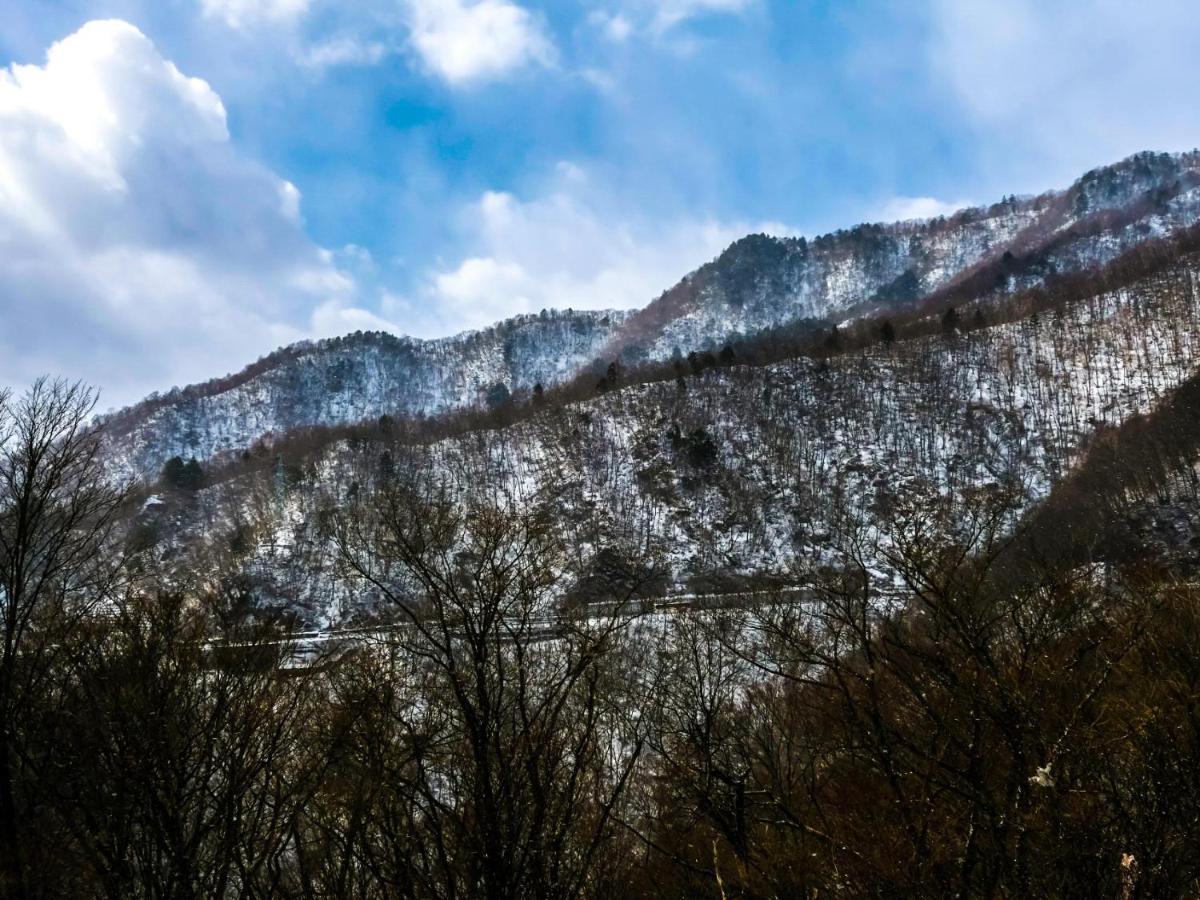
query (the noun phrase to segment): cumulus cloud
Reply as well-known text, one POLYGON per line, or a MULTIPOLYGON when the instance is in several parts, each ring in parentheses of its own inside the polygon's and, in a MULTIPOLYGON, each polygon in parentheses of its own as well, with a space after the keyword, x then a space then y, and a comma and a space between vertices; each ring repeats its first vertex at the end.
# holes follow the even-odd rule
POLYGON ((200 380, 240 367, 268 348, 364 319, 354 308, 355 283, 304 233, 297 188, 239 153, 230 141, 223 104, 207 82, 181 74, 133 25, 113 20, 91 22, 50 48, 43 65, 13 65, 0 75, 0 383, 21 384, 46 371, 85 379, 103 386, 107 403, 131 402, 148 389, 200 380))
POLYGON ((942 216, 948 216, 973 204, 969 201, 945 201, 932 197, 900 197, 891 198, 871 219, 882 222, 888 222, 930 219, 942 216))
POLYGON ((1188 149, 1200 143, 1200 106, 1186 99, 1186 86, 1200 81, 1200 21, 1194 0, 1150 0, 1135 4, 1120 0, 1012 0, 1000 6, 987 0, 931 0, 930 63, 940 82, 951 87, 984 141, 1011 168, 1011 158, 1020 154, 1037 180, 1026 188, 1048 187, 1095 164, 1111 161, 1141 149, 1188 149))
POLYGON ((232 28, 243 28, 261 24, 289 22, 297 20, 307 12, 310 0, 201 0, 201 7, 205 15, 223 21, 232 28))
POLYGON ((555 49, 539 20, 523 7, 507 0, 407 0, 412 48, 429 70, 451 84, 462 85, 497 78, 528 65, 552 65, 555 59, 555 49))
POLYGON ((621 210, 609 191, 576 166, 562 164, 544 195, 526 200, 507 192, 488 191, 465 213, 471 253, 430 273, 418 306, 437 309, 438 315, 424 326, 431 333, 445 332, 447 326, 480 327, 507 316, 549 308, 604 309, 643 306, 689 271, 719 254, 731 242, 751 231, 788 232, 787 227, 776 223, 723 222, 705 217, 650 218, 621 210))

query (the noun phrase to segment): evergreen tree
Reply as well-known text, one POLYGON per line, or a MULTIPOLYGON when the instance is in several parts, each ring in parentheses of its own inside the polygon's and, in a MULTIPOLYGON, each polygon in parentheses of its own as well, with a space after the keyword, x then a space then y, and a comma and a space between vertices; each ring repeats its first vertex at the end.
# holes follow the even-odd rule
POLYGON ((194 458, 189 460, 185 463, 180 456, 174 456, 164 465, 161 475, 162 482, 169 487, 180 490, 193 491, 199 490, 203 486, 204 474, 201 466, 194 458))
POLYGON ((505 383, 501 381, 494 384, 489 387, 484 398, 489 409, 496 410, 508 406, 511 402, 511 392, 505 383))
POLYGON ((942 319, 942 329, 944 333, 951 334, 958 331, 961 323, 961 319, 959 314, 955 307, 951 306, 947 310, 942 319))
POLYGON ((694 468, 703 469, 711 467, 719 458, 718 447, 705 427, 701 427, 694 430, 688 437, 686 443, 686 454, 688 463, 694 468))
POLYGON ((198 490, 203 486, 204 476, 203 470, 197 460, 193 458, 184 464, 182 487, 187 490, 194 491, 198 490))
POLYGON ((841 349, 842 343, 841 333, 836 323, 832 328, 824 343, 826 349, 832 351, 836 351, 841 349))
POLYGON ((173 487, 178 487, 183 477, 184 462, 180 456, 174 456, 167 461, 164 465, 161 474, 161 480, 167 485, 173 487))

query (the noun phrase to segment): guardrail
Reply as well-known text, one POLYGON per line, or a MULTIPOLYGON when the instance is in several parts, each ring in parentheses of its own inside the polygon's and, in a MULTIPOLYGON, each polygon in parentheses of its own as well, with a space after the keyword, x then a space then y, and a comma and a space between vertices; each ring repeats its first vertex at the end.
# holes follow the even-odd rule
MULTIPOLYGON (((674 595, 607 605, 606 609, 597 604, 576 612, 513 620, 510 635, 502 629, 495 632, 500 641, 515 640, 516 635, 535 642, 561 639, 573 627, 612 619, 617 616, 628 616, 631 620, 659 613, 682 613, 728 606, 733 601, 765 596, 792 597, 808 593, 799 587, 768 590, 674 595)), ((411 621, 373 625, 302 631, 256 641, 244 641, 212 638, 205 647, 214 657, 225 651, 262 650, 274 647, 285 649, 279 656, 278 670, 285 672, 300 672, 317 670, 335 664, 357 649, 375 643, 383 644, 399 632, 415 633, 416 627, 411 621)))

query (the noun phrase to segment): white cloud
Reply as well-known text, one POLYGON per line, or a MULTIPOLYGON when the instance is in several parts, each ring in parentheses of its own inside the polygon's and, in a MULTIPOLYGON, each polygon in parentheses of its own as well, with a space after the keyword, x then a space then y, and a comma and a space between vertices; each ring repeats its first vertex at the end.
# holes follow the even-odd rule
POLYGON ((1200 107, 1188 95, 1189 86, 1200 80, 1200 20, 1194 0, 1147 0, 1138 4, 1120 0, 1011 0, 1002 4, 980 0, 931 0, 931 39, 928 58, 939 83, 948 85, 960 100, 982 142, 1009 173, 1016 157, 1023 159, 1033 183, 1006 190, 1047 188, 1096 164, 1112 161, 1140 149, 1188 149, 1200 143, 1200 107))
POLYGON ((356 284, 303 232, 299 189, 242 155, 231 145, 222 101, 206 82, 183 75, 133 26, 120 21, 94 21, 50 48, 44 65, 16 65, 0 72, 0 384, 21 384, 46 371, 86 379, 105 388, 105 403, 130 402, 149 389, 196 381, 235 369, 274 346, 364 320, 353 308, 356 284))
POLYGON ((600 10, 596 10, 588 15, 588 23, 600 31, 603 36, 609 40, 619 43, 626 41, 634 32, 635 28, 630 19, 622 13, 611 13, 600 10))
POLYGON ((301 65, 307 68, 320 70, 343 66, 370 66, 381 62, 389 53, 387 46, 380 41, 366 41, 350 36, 339 36, 322 41, 297 51, 296 58, 301 65))
POLYGON ((528 65, 553 65, 556 55, 554 47, 541 24, 528 10, 508 0, 407 0, 412 47, 428 69, 451 84, 460 85, 497 78, 528 65))
POLYGON ((307 12, 311 0, 201 0, 201 8, 206 16, 219 19, 232 28, 238 29, 265 24, 292 22, 299 19, 307 12))
POLYGON ((609 40, 620 43, 637 33, 657 37, 688 20, 711 15, 738 15, 749 9, 758 0, 620 0, 615 9, 607 10, 595 10, 588 15, 587 22, 609 40))
POLYGON ((877 213, 871 217, 873 221, 888 222, 929 219, 941 216, 949 216, 958 211, 972 205, 970 201, 961 200, 948 202, 931 197, 907 197, 899 196, 891 199, 881 207, 877 213))
POLYGON ((706 15, 721 14, 738 14, 748 9, 754 0, 655 0, 651 5, 654 7, 654 26, 656 30, 662 31, 688 19, 706 15))
POLYGON ((346 301, 337 299, 324 302, 313 311, 311 318, 311 329, 314 334, 325 336, 343 335, 356 331, 384 331, 399 333, 394 323, 367 310, 350 305, 346 301))
POLYGON ((218 20, 231 29, 247 32, 254 28, 252 37, 260 51, 268 50, 272 41, 285 48, 293 62, 305 69, 321 72, 333 68, 349 66, 374 66, 395 51, 394 41, 383 39, 382 23, 398 26, 396 0, 370 0, 364 3, 350 3, 341 7, 312 0, 199 0, 202 12, 208 18, 218 20), (325 17, 317 24, 305 29, 304 18, 319 5, 325 17), (379 15, 384 6, 392 7, 390 15, 379 15), (266 33, 265 26, 275 26, 274 34, 266 33))
MULTIPOLYGON (((487 192, 466 212, 469 252, 463 258, 432 271, 420 302, 407 304, 408 310, 433 307, 438 312, 421 326, 432 335, 458 327, 479 327, 515 314, 549 308, 604 309, 643 306, 694 268, 719 254, 731 242, 751 231, 789 232, 787 227, 774 223, 749 224, 698 217, 652 218, 629 214, 618 207, 609 191, 576 166, 562 163, 545 195, 526 201, 506 192, 487 192)), ((392 301, 397 316, 404 311, 405 303, 392 301)))

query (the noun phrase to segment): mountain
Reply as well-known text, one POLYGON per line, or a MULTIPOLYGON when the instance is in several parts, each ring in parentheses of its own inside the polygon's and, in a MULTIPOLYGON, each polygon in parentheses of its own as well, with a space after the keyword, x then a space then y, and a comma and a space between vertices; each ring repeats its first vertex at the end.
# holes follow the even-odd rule
POLYGON ((1139 242, 1196 222, 1200 206, 1200 155, 1139 154, 1115 165, 1089 172, 1067 190, 1024 199, 1009 198, 988 207, 965 209, 948 218, 883 225, 865 225, 812 239, 748 235, 630 318, 615 335, 606 351, 633 360, 667 357, 675 351, 718 346, 734 338, 786 326, 803 319, 832 323, 851 316, 908 306, 930 296, 963 287, 968 300, 985 291, 1015 292, 1042 283, 1046 277, 1104 264, 1139 242))
POLYGON ((235 456, 301 427, 343 425, 386 417, 421 417, 502 402, 506 395, 522 396, 539 384, 549 387, 604 368, 615 358, 631 367, 722 346, 781 330, 810 334, 853 319, 1016 294, 1065 275, 1101 267, 1132 248, 1200 221, 1200 154, 1141 154, 1086 174, 1068 189, 1029 198, 1014 198, 929 221, 862 226, 811 239, 750 235, 636 312, 550 312, 508 320, 483 331, 428 342, 373 332, 283 348, 235 375, 152 398, 108 418, 109 456, 116 471, 153 478, 168 458, 235 456))
POLYGON ((425 417, 460 408, 501 402, 513 393, 527 395, 539 384, 549 387, 570 378, 595 357, 629 314, 621 311, 587 312, 567 310, 513 318, 487 329, 436 340, 419 340, 372 331, 316 342, 304 342, 280 349, 235 375, 159 395, 107 417, 108 455, 115 472, 142 477, 156 477, 164 462, 174 456, 203 459, 248 450, 257 443, 305 426, 346 424, 388 417, 425 417))
POLYGON ((248 604, 282 609, 309 622, 323 624, 371 614, 370 591, 348 594, 338 574, 330 521, 376 492, 401 482, 459 504, 536 510, 566 536, 576 555, 564 564, 562 601, 587 596, 587 587, 613 559, 653 558, 655 597, 675 597, 780 588, 815 567, 861 566, 882 598, 897 586, 888 546, 909 508, 948 497, 971 509, 988 496, 1003 498, 1012 516, 1023 514, 1049 495, 1104 436, 1158 409, 1200 367, 1200 229, 1133 251, 1066 287, 992 300, 982 318, 947 329, 938 314, 900 340, 756 365, 727 363, 557 402, 511 406, 489 420, 430 437, 373 426, 312 441, 299 435, 212 471, 205 490, 160 490, 138 519, 142 541, 181 563, 215 551, 223 562, 202 567, 236 573, 248 604))

